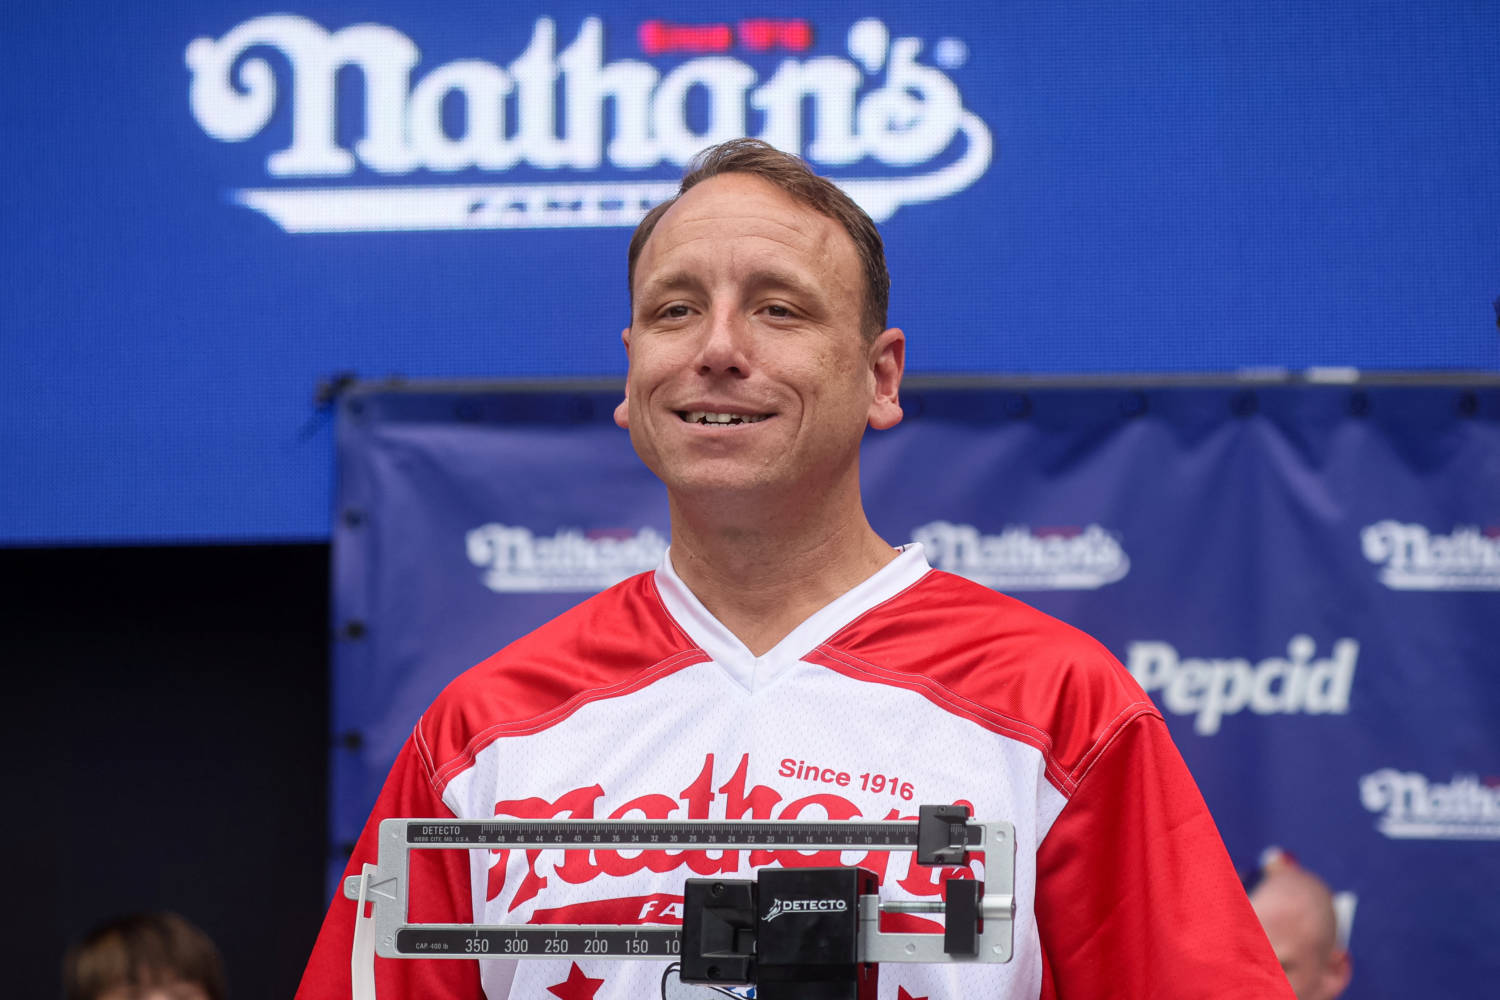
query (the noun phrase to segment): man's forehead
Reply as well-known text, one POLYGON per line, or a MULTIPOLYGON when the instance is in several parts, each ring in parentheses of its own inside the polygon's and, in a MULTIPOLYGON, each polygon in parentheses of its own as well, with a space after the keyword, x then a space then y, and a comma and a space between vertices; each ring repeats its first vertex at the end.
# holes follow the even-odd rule
POLYGON ((641 271, 648 272, 665 258, 698 251, 711 251, 732 241, 774 254, 780 250, 812 260, 844 260, 858 267, 853 241, 839 223, 760 177, 747 174, 724 174, 705 180, 681 196, 662 217, 641 252, 641 271))
POLYGON ((804 231, 836 224, 833 220, 763 177, 746 173, 726 173, 711 177, 695 185, 679 197, 662 219, 663 225, 691 220, 722 218, 768 218, 797 231, 804 231))

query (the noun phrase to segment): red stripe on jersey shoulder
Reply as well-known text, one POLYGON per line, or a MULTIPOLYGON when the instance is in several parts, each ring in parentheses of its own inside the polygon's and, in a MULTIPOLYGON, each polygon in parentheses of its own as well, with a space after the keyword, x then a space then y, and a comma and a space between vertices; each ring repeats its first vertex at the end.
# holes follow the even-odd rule
POLYGON ((676 624, 664 607, 650 572, 633 577, 585 601, 477 664, 449 684, 417 723, 413 743, 439 795, 453 776, 472 765, 476 755, 496 739, 541 731, 563 720, 587 703, 629 694, 675 671, 710 659, 676 624))
POLYGON ((999 734, 1024 742, 1042 751, 1048 780, 1069 798, 1097 758, 1124 725, 1140 715, 1160 715, 1136 682, 1108 650, 1087 634, 1021 602, 953 574, 933 570, 897 596, 860 616, 805 658, 849 676, 911 689, 951 712, 999 734))

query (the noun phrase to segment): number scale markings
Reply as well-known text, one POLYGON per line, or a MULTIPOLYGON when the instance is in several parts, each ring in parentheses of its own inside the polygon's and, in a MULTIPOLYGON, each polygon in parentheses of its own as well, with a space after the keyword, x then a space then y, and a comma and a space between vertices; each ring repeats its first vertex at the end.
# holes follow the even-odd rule
MULTIPOLYGON (((731 821, 709 822, 602 820, 518 821, 463 820, 440 823, 408 821, 405 842, 412 847, 457 847, 591 849, 598 847, 613 849, 791 849, 826 848, 913 850, 917 846, 918 824, 909 822, 808 821, 731 821)), ((967 829, 969 842, 977 846, 981 830, 974 826, 967 829)))
POLYGON ((681 953, 681 931, 675 927, 623 927, 607 925, 532 926, 446 927, 427 925, 410 925, 397 929, 396 952, 411 956, 469 958, 479 956, 522 958, 587 956, 629 959, 675 958, 681 953))

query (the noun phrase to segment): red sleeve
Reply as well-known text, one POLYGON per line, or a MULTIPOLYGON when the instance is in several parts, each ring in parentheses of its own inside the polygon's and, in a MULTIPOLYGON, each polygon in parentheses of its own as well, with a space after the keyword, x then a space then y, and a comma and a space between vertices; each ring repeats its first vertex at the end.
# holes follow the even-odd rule
MULTIPOLYGON (((408 920, 413 923, 474 923, 467 850, 425 850, 411 852, 408 920)), ((364 862, 377 862, 379 822, 386 817, 453 817, 436 791, 410 738, 398 756, 353 852, 344 876, 361 873, 364 862)), ((376 995, 383 1000, 475 1000, 483 997, 476 961, 466 960, 387 959, 375 957, 376 995)), ((356 903, 344 897, 341 884, 330 906, 296 995, 296 1000, 349 1000, 352 992, 350 969, 356 903)))
POLYGON ((1290 987, 1251 908, 1204 801, 1159 716, 1140 715, 1104 738, 1108 741, 1045 838, 1038 852, 1036 911, 1046 973, 1042 994, 1068 1000, 1127 997, 1149 1000, 1210 997, 1293 999, 1290 987))

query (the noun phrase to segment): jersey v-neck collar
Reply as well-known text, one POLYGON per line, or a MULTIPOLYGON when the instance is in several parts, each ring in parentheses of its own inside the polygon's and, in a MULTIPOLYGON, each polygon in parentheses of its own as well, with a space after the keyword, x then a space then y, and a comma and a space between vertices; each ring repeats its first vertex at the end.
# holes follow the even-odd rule
POLYGON ((921 545, 915 542, 902 547, 895 558, 872 575, 808 617, 775 646, 757 658, 742 641, 712 615, 674 571, 669 548, 654 575, 656 586, 668 613, 696 645, 747 689, 761 688, 866 611, 887 600, 913 584, 930 570, 921 545))

